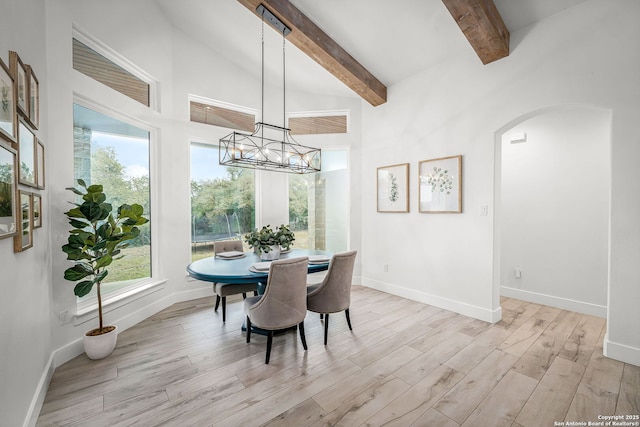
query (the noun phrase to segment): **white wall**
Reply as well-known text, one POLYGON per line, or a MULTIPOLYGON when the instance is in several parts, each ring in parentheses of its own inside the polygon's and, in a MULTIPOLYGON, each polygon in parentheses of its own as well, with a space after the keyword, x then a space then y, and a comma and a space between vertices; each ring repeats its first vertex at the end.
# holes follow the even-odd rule
POLYGON ((501 176, 498 191, 500 191, 501 276, 502 294, 518 298, 599 316, 606 317, 607 296, 610 168, 610 113, 604 110, 571 107, 544 112, 517 125, 503 134, 501 148, 501 176), (511 143, 511 139, 518 135, 526 135, 526 143, 511 143), (515 269, 520 269, 521 277, 516 277, 515 269))
POLYGON ((534 111, 571 104, 599 107, 611 111, 611 193, 610 272, 608 280, 608 333, 605 344, 609 356, 640 364, 640 312, 636 307, 640 297, 640 224, 637 220, 640 216, 640 138, 635 128, 640 114, 640 82, 636 76, 640 65, 640 27, 635 23, 640 13, 640 3, 632 0, 591 0, 579 4, 511 35, 511 56, 485 66, 470 52, 411 77, 389 88, 389 102, 377 108, 363 107, 362 200, 362 231, 363 282, 367 285, 488 320, 500 318, 498 271, 494 269, 494 229, 492 208, 494 204, 495 134, 516 119, 534 111), (457 154, 463 154, 463 214, 431 215, 417 213, 417 161, 457 154), (375 213, 375 171, 376 167, 410 161, 411 212, 407 214, 375 213), (480 216, 480 206, 489 205, 489 216, 480 216))
MULTIPOLYGON (((49 324, 51 319, 50 310, 50 267, 51 259, 49 255, 50 201, 47 191, 35 191, 43 195, 43 228, 35 229, 33 247, 21 253, 14 253, 12 238, 0 240, 0 336, 0 424, 10 426, 21 425, 32 404, 33 392, 38 386, 49 359, 51 342, 49 324)), ((45 15, 42 2, 35 0, 0 0, 0 57, 9 66, 9 50, 17 51, 24 63, 32 66, 40 84, 41 113, 39 130, 34 133, 45 143, 47 156, 51 154, 53 147, 47 136, 49 118, 46 106, 48 99, 46 91, 48 73, 45 52, 45 15)), ((29 191, 28 187, 19 187, 29 191)))

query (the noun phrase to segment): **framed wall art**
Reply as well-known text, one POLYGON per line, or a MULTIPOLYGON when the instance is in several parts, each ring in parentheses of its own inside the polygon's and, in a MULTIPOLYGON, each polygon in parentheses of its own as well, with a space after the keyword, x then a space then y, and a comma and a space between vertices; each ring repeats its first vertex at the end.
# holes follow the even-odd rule
POLYGON ((33 200, 32 193, 26 192, 21 190, 19 192, 20 208, 19 212, 20 216, 18 235, 14 236, 14 252, 21 252, 33 246, 33 200))
POLYGON ((37 78, 34 73, 33 68, 27 64, 28 80, 28 119, 30 123, 34 129, 38 129, 39 123, 39 83, 37 78))
POLYGON ((33 194, 33 229, 42 228, 42 199, 41 195, 37 194, 33 194))
POLYGON ((16 151, 1 144, 0 145, 0 239, 12 237, 17 234, 17 206, 16 195, 17 197, 16 184, 17 180, 16 175, 17 156, 16 151))
POLYGON ((36 180, 37 188, 41 189, 45 189, 45 149, 43 143, 37 138, 35 147, 36 149, 35 157, 36 169, 36 180))
POLYGON ((33 187, 37 187, 36 176, 36 163, 35 152, 36 140, 35 136, 28 126, 21 120, 19 122, 18 137, 19 147, 18 151, 19 171, 19 183, 33 187))
POLYGON ((15 80, 16 90, 16 102, 17 110, 26 117, 28 117, 28 93, 27 68, 15 51, 9 51, 10 59, 10 68, 15 80))
POLYGON ((0 135, 12 143, 16 143, 16 135, 17 131, 16 127, 17 123, 16 106, 14 97, 15 93, 14 79, 12 74, 4 62, 0 58, 0 135))
POLYGON ((377 167, 377 212, 409 212, 409 163, 403 163, 389 166, 377 167))
POLYGON ((419 161, 419 212, 424 213, 462 213, 462 155, 419 161))

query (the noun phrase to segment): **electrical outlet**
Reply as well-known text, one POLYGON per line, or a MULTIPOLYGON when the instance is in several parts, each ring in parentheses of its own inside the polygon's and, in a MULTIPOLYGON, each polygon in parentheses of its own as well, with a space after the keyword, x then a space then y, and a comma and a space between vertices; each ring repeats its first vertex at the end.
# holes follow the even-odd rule
POLYGON ((480 210, 480 216, 488 216, 488 205, 481 205, 480 210))
POLYGON ((388 264, 384 264, 384 272, 388 272, 389 270, 389 266, 388 264))
POLYGON ((514 273, 516 278, 521 278, 522 274, 521 268, 515 268, 515 269, 514 273))
POLYGON ((70 314, 68 310, 64 310, 66 311, 59 312, 58 316, 60 325, 62 325, 68 323, 70 320, 70 314))

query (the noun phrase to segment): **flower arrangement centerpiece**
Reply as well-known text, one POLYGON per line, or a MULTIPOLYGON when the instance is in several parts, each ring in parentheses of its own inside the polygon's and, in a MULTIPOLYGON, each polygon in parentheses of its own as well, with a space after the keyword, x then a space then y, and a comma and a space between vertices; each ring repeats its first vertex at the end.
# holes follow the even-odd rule
POLYGON ((257 229, 249 233, 245 234, 244 238, 246 243, 264 260, 271 260, 278 259, 282 250, 288 250, 295 239, 294 233, 290 230, 288 226, 282 225, 274 230, 268 225, 257 231, 257 229))

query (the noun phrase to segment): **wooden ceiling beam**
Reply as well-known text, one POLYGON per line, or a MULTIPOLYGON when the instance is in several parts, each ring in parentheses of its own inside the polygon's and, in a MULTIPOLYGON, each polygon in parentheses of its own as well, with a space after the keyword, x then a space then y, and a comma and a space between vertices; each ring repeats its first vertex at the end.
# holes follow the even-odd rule
POLYGON ((387 87, 382 83, 297 8, 287 0, 237 0, 258 16, 257 7, 261 4, 291 29, 291 33, 286 37, 290 42, 335 76, 373 106, 377 106, 386 102, 387 98, 387 87))
POLYGON ((509 32, 492 0, 442 0, 445 5, 481 60, 485 65, 509 55, 509 42, 510 36, 509 32))

